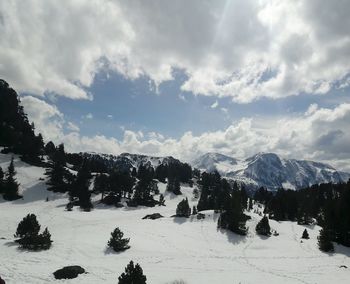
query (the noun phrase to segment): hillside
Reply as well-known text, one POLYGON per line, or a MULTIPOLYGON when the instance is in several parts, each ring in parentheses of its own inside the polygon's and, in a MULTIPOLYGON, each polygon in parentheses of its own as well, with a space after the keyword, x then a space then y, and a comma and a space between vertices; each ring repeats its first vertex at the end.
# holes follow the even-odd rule
MULTIPOLYGON (((192 217, 188 219, 169 217, 175 213, 176 206, 184 196, 188 197, 191 205, 197 204, 197 200, 192 200, 192 188, 182 187, 183 196, 175 196, 165 192, 165 184, 159 183, 160 191, 165 193, 166 207, 111 208, 100 205, 96 202, 100 196, 94 196, 95 209, 89 213, 80 211, 76 207, 71 213, 64 210, 67 200, 67 196, 46 191, 45 182, 39 179, 43 178, 44 169, 26 164, 15 157, 15 164, 18 179, 24 199, 11 202, 0 201, 0 211, 7 214, 2 214, 0 230, 1 264, 0 275, 8 283, 25 284, 56 283, 115 283, 126 265, 131 260, 140 263, 150 284, 163 284, 182 279, 186 283, 276 283, 347 283, 349 275, 348 269, 339 267, 343 265, 350 267, 350 249, 336 245, 336 254, 326 254, 319 251, 317 244, 318 226, 307 226, 311 239, 301 243, 300 237, 305 227, 292 222, 282 222, 270 221, 271 227, 279 232, 279 236, 273 236, 267 239, 256 235, 254 229, 256 223, 261 217, 254 213, 247 213, 253 218, 247 222, 249 233, 247 237, 242 237, 226 231, 217 230, 217 214, 205 210, 206 220, 198 220, 192 217), (13 241, 13 235, 20 220, 28 213, 35 213, 42 227, 49 227, 54 243, 49 251, 31 252, 19 250, 13 241), (112 230, 118 225, 130 239, 131 249, 119 254, 106 250, 106 244, 112 230), (76 279, 67 281, 55 281, 51 272, 66 265, 81 265, 89 272, 76 279), (165 218, 154 220, 142 220, 145 214, 160 212, 165 218), (48 196, 49 202, 44 201, 48 196)), ((6 169, 10 160, 10 155, 0 154, 0 166, 6 169)))
POLYGON ((271 190, 275 190, 282 187, 292 189, 298 189, 310 186, 316 184, 332 182, 334 183, 345 182, 350 178, 350 174, 338 171, 329 165, 317 162, 303 160, 289 159, 284 159, 273 153, 259 153, 246 159, 237 159, 217 153, 208 153, 193 161, 192 165, 200 170, 209 171, 217 170, 223 176, 242 182, 249 188, 257 188, 263 186, 271 190))

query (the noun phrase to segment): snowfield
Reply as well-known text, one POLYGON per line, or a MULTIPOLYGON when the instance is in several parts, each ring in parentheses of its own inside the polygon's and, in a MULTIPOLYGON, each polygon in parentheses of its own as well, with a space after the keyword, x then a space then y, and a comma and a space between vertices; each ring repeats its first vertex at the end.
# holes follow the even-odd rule
MULTIPOLYGON (((181 280, 189 284, 266 283, 349 283, 350 275, 350 249, 342 246, 335 245, 336 253, 328 254, 319 251, 317 245, 317 236, 320 228, 316 226, 307 227, 311 238, 302 242, 300 238, 305 227, 292 222, 280 222, 270 221, 271 228, 278 231, 279 236, 261 237, 255 234, 255 225, 262 218, 258 214, 248 213, 252 218, 247 224, 249 228, 249 235, 245 237, 238 236, 229 232, 218 230, 216 224, 218 215, 206 210, 206 220, 199 220, 195 217, 186 218, 172 218, 178 202, 187 196, 192 206, 198 202, 192 199, 192 188, 182 187, 183 196, 175 196, 165 192, 165 184, 159 183, 159 190, 165 194, 166 207, 143 208, 116 208, 103 206, 98 203, 99 195, 95 199, 95 209, 91 212, 81 212, 77 207, 71 212, 65 211, 67 196, 46 191, 44 169, 27 165, 16 157, 15 165, 24 199, 12 202, 6 202, 0 198, 0 210, 1 214, 0 225, 0 275, 7 283, 23 284, 56 283, 118 283, 118 278, 130 260, 140 263, 147 278, 147 284, 163 284, 181 280), (31 252, 18 249, 13 237, 19 222, 27 213, 35 213, 43 229, 47 226, 52 234, 53 246, 49 251, 31 252), (130 240, 131 248, 121 253, 115 253, 105 248, 112 230, 118 226, 130 240), (81 265, 88 273, 71 280, 55 280, 52 273, 58 269, 68 265, 81 265), (154 220, 142 220, 144 215, 160 212, 165 218, 154 220)), ((5 171, 10 161, 10 156, 0 154, 0 165, 5 171)))

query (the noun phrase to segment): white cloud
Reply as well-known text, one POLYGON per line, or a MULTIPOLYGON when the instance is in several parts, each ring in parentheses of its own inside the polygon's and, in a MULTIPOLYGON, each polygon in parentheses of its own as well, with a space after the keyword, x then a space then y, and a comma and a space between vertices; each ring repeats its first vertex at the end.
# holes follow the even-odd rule
POLYGON ((213 109, 217 108, 219 105, 218 101, 216 100, 210 107, 213 109))
POLYGON ((243 118, 222 130, 211 132, 205 132, 197 136, 190 132, 186 132, 178 139, 169 138, 155 132, 150 132, 145 135, 140 131, 136 132, 123 128, 124 134, 123 138, 119 140, 101 135, 87 137, 76 132, 64 134, 63 127, 65 122, 63 116, 57 108, 31 96, 21 99, 30 120, 34 121, 38 132, 42 132, 46 140, 52 140, 56 143, 64 142, 66 147, 70 151, 92 151, 106 153, 118 154, 125 152, 162 156, 172 155, 185 161, 190 161, 200 155, 209 152, 217 152, 240 158, 244 158, 259 152, 275 152, 285 157, 313 160, 327 162, 344 170, 350 171, 350 135, 349 131, 350 119, 350 103, 343 103, 332 109, 328 108, 321 108, 311 104, 309 108, 304 114, 277 119, 273 118, 269 119, 265 117, 243 118))
POLYGON ((67 125, 67 129, 74 132, 79 132, 80 130, 79 126, 78 126, 75 124, 71 122, 68 122, 67 125))
POLYGON ((87 114, 82 116, 83 119, 93 119, 93 114, 91 113, 87 113, 87 114))
POLYGON ((257 1, 253 0, 185 1, 142 1, 138 0, 124 1, 66 1, 62 2, 26 0, 11 0, 0 2, 1 19, 0 30, 2 36, 0 44, 0 72, 16 89, 42 95, 52 92, 75 99, 84 99, 92 97, 86 90, 92 83, 96 74, 102 69, 114 70, 131 79, 146 75, 153 81, 150 85, 156 89, 161 82, 172 80, 174 68, 183 70, 188 77, 181 89, 200 95, 230 97, 237 102, 246 103, 262 97, 278 98, 303 93, 325 93, 335 86, 347 86, 346 76, 350 70, 350 37, 349 24, 350 4, 346 1, 299 0, 291 1, 267 0, 257 1))
POLYGON ((62 134, 64 119, 63 114, 58 110, 56 106, 51 105, 40 99, 30 96, 26 96, 21 98, 21 104, 23 105, 25 112, 28 116, 29 120, 35 122, 35 128, 41 132, 44 138, 51 140, 58 140, 62 134))

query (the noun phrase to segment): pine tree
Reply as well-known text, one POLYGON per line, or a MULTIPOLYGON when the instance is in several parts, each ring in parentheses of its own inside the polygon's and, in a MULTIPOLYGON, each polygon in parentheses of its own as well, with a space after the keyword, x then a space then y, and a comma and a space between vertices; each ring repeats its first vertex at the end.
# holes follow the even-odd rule
POLYGON ((18 194, 19 186, 14 176, 16 175, 16 172, 14 166, 14 160, 12 156, 10 164, 8 168, 8 173, 7 171, 3 189, 4 194, 3 196, 5 200, 10 200, 8 201, 15 200, 20 198, 22 197, 18 194))
POLYGON ((188 218, 191 214, 191 209, 188 202, 188 198, 184 199, 177 205, 176 214, 177 217, 184 217, 188 218))
POLYGON ((253 202, 252 198, 249 198, 249 201, 248 208, 250 212, 253 208, 253 202))
POLYGON ((0 168, 0 194, 3 193, 4 181, 4 173, 1 167, 0 168))
POLYGON ((235 190, 231 197, 226 200, 226 204, 224 205, 224 209, 219 218, 218 219, 218 228, 226 229, 231 231, 240 235, 247 235, 247 229, 245 225, 247 217, 243 212, 242 204, 240 201, 240 191, 235 190))
POLYGON ((192 213, 192 215, 196 215, 198 213, 197 208, 196 206, 193 206, 192 213))
POLYGON ((320 230, 320 233, 318 237, 318 245, 320 250, 326 252, 332 252, 334 251, 334 247, 332 242, 331 239, 329 230, 328 230, 324 228, 320 230))
POLYGON ((163 194, 160 194, 158 203, 160 207, 161 206, 165 206, 165 199, 163 194))
POLYGON ((40 230, 40 226, 38 222, 35 214, 28 214, 27 216, 23 218, 23 219, 18 225, 15 236, 17 238, 22 238, 38 234, 40 230))
POLYGON ((304 239, 309 239, 309 235, 307 229, 304 229, 303 233, 301 238, 304 239))
POLYGON ((143 271, 140 265, 138 264, 134 265, 133 261, 130 261, 130 262, 125 269, 125 272, 124 272, 119 276, 118 281, 119 279, 118 284, 146 284, 147 277, 143 274, 143 271))
POLYGON ((181 191, 179 179, 175 178, 168 178, 168 181, 166 190, 175 194, 176 195, 180 195, 182 194, 181 191))
POLYGON ((16 231, 15 237, 18 238, 16 241, 22 248, 31 250, 35 250, 50 249, 52 241, 51 239, 51 235, 48 230, 48 228, 45 229, 43 233, 39 234, 40 226, 34 214, 28 214, 19 224, 16 231))
POLYGON ((269 221, 266 215, 259 221, 259 222, 256 226, 256 230, 257 234, 266 236, 270 236, 271 234, 271 229, 269 223, 269 221))
POLYGON ((70 196, 72 200, 74 197, 78 197, 79 207, 85 211, 90 211, 93 207, 91 200, 91 194, 89 190, 91 175, 90 171, 87 164, 86 160, 84 160, 77 174, 77 176, 74 182, 73 183, 72 188, 70 192, 70 196))
POLYGON ((45 173, 49 178, 47 184, 49 185, 48 190, 51 190, 55 192, 59 192, 63 193, 68 191, 69 189, 68 178, 69 180, 69 173, 66 167, 66 160, 65 156, 64 145, 60 144, 55 151, 54 150, 50 156, 50 160, 48 164, 48 167, 45 173))
POLYGON ((108 242, 108 246, 112 248, 114 251, 118 252, 126 250, 130 248, 130 247, 128 244, 130 240, 129 238, 123 238, 124 234, 118 227, 111 233, 111 237, 109 241, 108 242))

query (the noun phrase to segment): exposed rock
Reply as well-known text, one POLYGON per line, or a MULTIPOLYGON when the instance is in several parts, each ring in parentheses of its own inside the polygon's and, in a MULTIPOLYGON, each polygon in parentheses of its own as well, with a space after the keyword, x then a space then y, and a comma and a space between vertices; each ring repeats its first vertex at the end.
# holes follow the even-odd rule
POLYGON ((141 219, 149 219, 153 220, 158 219, 163 217, 165 216, 163 216, 159 213, 155 213, 147 215, 141 219))
POLYGON ((63 268, 58 270, 53 273, 56 280, 57 279, 72 279, 78 277, 79 274, 85 273, 85 271, 82 267, 75 265, 77 266, 69 266, 63 267, 63 268))
POLYGON ((205 214, 201 213, 199 213, 198 212, 197 217, 198 220, 205 219, 205 214))

